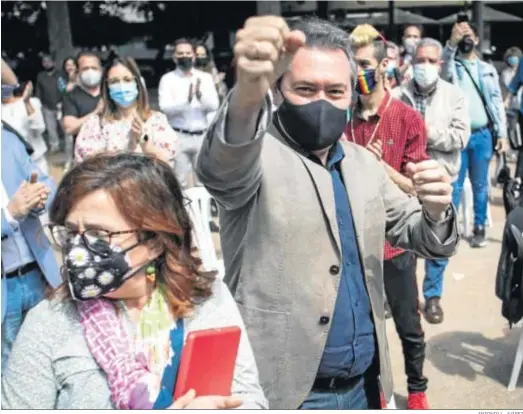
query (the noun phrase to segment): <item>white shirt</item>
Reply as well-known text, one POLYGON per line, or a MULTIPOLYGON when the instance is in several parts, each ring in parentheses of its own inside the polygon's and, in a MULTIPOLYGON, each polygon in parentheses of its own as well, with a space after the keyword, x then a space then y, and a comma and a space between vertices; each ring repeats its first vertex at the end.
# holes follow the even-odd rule
POLYGON ((173 128, 189 131, 202 131, 208 128, 207 114, 216 111, 219 106, 219 99, 212 75, 202 71, 193 68, 188 75, 178 69, 170 72, 162 76, 159 85, 159 106, 161 111, 165 113, 168 118, 170 124, 173 128), (194 94, 191 102, 188 102, 189 92, 192 83, 194 92, 198 79, 200 79, 201 102, 194 94))
POLYGON ((10 200, 2 182, 1 191, 1 204, 2 210, 9 224, 12 227, 14 235, 1 241, 1 257, 5 273, 8 273, 21 267, 27 264, 36 261, 23 235, 20 230, 18 221, 12 217, 7 208, 7 206, 10 200))
POLYGON ((30 98, 30 102, 36 112, 29 116, 23 100, 21 99, 11 103, 1 103, 1 114, 2 120, 6 122, 16 130, 27 142, 31 144, 34 150, 31 158, 36 161, 43 157, 47 150, 47 146, 42 135, 46 129, 41 107, 41 101, 37 98, 30 98))

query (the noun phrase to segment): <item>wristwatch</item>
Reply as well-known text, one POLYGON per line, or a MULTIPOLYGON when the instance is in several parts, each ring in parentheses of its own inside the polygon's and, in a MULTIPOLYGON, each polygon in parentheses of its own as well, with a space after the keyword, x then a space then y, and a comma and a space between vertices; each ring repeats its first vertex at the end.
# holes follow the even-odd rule
POLYGON ((431 224, 435 226, 437 225, 438 226, 446 223, 452 219, 453 217, 453 213, 454 209, 452 204, 448 204, 446 211, 445 209, 445 215, 443 219, 437 220, 432 219, 423 207, 423 213, 427 221, 431 224))

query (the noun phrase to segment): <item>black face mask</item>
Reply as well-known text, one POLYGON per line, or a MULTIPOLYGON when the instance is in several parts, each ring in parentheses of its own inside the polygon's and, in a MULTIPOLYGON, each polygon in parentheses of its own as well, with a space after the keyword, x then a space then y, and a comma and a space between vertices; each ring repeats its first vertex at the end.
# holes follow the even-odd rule
POLYGON ((300 145, 305 151, 313 151, 323 149, 328 147, 335 143, 341 136, 346 126, 347 116, 347 110, 337 108, 326 100, 319 100, 303 105, 294 105, 285 98, 283 102, 279 107, 277 111, 278 118, 283 129, 293 141, 300 145))
POLYGON ((196 58, 195 66, 198 67, 205 67, 209 62, 209 58, 207 57, 198 57, 200 58, 196 58))
POLYGON ((192 58, 186 57, 176 58, 176 63, 179 68, 184 71, 186 71, 190 70, 193 66, 193 62, 192 58))
POLYGON ((458 44, 458 49, 461 53, 466 54, 470 53, 474 48, 475 47, 473 39, 469 36, 465 36, 458 44))
POLYGON ((72 297, 76 300, 88 300, 98 298, 121 287, 125 281, 138 272, 143 266, 132 270, 130 266, 127 253, 141 244, 140 242, 125 250, 109 244, 103 240, 97 240, 92 248, 87 247, 84 238, 78 235, 68 241, 63 250, 65 271, 72 297), (93 252, 93 247, 98 253, 93 252))

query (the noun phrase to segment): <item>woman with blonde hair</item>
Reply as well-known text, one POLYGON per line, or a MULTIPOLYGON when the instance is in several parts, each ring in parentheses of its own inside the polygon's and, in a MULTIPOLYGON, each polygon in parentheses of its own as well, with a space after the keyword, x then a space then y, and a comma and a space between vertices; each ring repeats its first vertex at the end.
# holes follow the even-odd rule
POLYGON ((113 153, 122 151, 144 153, 157 157, 167 163, 173 161, 178 145, 178 138, 175 132, 170 126, 165 115, 150 108, 146 89, 141 81, 141 74, 133 59, 120 57, 115 59, 108 64, 104 70, 101 87, 101 97, 104 107, 101 115, 93 114, 83 125, 76 140, 75 151, 75 161, 80 162, 93 155, 106 152, 113 153))

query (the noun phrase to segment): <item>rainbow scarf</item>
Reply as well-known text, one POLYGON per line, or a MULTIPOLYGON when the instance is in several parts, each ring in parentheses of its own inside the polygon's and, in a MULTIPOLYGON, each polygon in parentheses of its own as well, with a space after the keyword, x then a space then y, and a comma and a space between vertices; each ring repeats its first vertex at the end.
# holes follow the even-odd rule
POLYGON ((357 83, 356 88, 359 93, 365 95, 372 93, 375 88, 376 84, 375 74, 376 70, 374 69, 367 69, 359 72, 357 76, 357 83))

